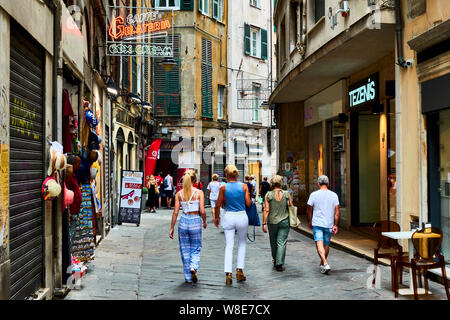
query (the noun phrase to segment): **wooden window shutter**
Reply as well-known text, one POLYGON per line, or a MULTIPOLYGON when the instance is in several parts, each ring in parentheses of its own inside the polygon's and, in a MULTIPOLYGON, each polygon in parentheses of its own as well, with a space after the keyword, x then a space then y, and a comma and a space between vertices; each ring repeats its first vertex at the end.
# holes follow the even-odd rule
POLYGON ((213 71, 212 64, 212 42, 202 37, 202 64, 201 68, 202 86, 201 85, 202 93, 202 117, 211 118, 213 117, 213 105, 212 98, 213 94, 212 83, 212 75, 213 71))
POLYGON ((249 25, 245 23, 244 26, 244 52, 246 55, 250 55, 251 53, 251 44, 250 29, 250 25, 249 25))
POLYGON ((138 78, 138 70, 137 59, 136 57, 132 57, 132 86, 131 91, 135 93, 139 93, 137 92, 138 84, 137 86, 138 78))
POLYGON ((180 0, 181 2, 181 10, 190 11, 192 11, 194 6, 194 0, 180 0))
POLYGON ((261 58, 265 60, 269 59, 268 58, 268 51, 267 34, 267 30, 263 29, 261 29, 261 58))

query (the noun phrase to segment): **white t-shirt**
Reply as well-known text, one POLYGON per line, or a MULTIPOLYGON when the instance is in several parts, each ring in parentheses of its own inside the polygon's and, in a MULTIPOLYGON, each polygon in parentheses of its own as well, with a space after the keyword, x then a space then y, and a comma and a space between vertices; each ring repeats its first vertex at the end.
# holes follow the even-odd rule
POLYGON ((214 201, 215 201, 218 199, 219 193, 221 186, 221 184, 220 183, 216 181, 213 181, 209 183, 207 189, 210 190, 210 199, 214 201))
POLYGON ((332 228, 334 225, 334 217, 335 207, 339 204, 339 200, 337 194, 332 191, 328 190, 318 190, 310 194, 307 204, 313 207, 313 212, 312 225, 315 226, 327 228, 332 228))

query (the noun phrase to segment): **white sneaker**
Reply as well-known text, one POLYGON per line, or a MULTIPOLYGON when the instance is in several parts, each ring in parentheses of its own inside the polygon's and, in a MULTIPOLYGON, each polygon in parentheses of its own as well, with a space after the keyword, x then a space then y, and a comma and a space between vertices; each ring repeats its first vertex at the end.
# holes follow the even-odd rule
POLYGON ((331 270, 331 268, 327 263, 325 266, 321 265, 321 273, 326 274, 331 270))

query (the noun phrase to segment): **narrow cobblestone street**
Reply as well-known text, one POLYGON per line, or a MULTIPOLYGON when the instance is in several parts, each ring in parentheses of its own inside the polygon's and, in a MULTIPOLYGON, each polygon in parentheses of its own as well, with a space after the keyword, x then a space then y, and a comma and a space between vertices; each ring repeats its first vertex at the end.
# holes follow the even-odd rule
MULTIPOLYGON (((390 268, 381 265, 382 280, 380 289, 367 289, 366 283, 370 275, 367 271, 372 262, 338 250, 331 248, 329 260, 332 270, 329 275, 322 275, 319 271, 319 262, 313 240, 291 229, 289 236, 285 272, 279 273, 272 268, 268 235, 263 233, 259 227, 256 231, 256 240, 253 244, 248 241, 246 267, 247 282, 237 283, 234 278, 231 287, 225 286, 225 279, 223 271, 223 259, 225 243, 222 229, 218 229, 213 225, 210 210, 208 208, 208 227, 203 234, 203 246, 199 274, 199 282, 195 285, 185 284, 182 269, 176 231, 174 240, 169 240, 168 233, 172 210, 159 210, 157 214, 143 213, 140 227, 130 224, 117 225, 100 244, 96 251, 96 259, 89 265, 89 269, 80 289, 72 289, 65 299, 76 300, 120 299, 125 300, 183 299, 213 300, 226 299, 273 299, 277 300, 290 299, 351 299, 355 300, 370 299, 394 299, 394 293, 390 291, 390 268)), ((421 296, 421 299, 445 299, 445 294, 442 285, 430 281, 430 290, 434 293, 428 297, 421 296)), ((414 299, 411 295, 399 299, 414 299)))

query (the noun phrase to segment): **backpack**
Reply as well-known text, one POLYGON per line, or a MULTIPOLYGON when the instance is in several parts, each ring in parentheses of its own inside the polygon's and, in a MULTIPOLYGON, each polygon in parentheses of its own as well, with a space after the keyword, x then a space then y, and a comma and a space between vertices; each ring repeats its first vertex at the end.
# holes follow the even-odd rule
POLYGON ((163 189, 165 189, 169 187, 168 180, 169 179, 165 178, 162 185, 163 189))

